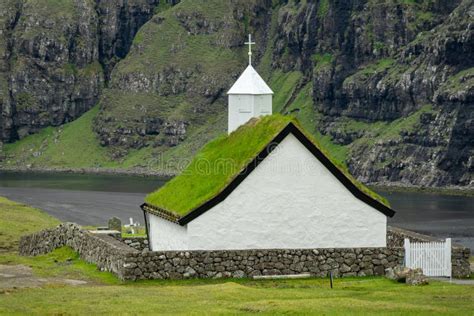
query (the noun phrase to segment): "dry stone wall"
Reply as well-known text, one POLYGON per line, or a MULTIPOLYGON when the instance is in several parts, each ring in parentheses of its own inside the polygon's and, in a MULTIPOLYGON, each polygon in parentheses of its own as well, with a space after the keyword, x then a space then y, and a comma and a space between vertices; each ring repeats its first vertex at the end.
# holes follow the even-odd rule
MULTIPOLYGON (((298 249, 240 250, 206 251, 176 251, 156 252, 148 251, 146 239, 138 238, 119 240, 110 236, 96 235, 82 229, 77 225, 68 223, 24 237, 20 240, 20 255, 35 255, 44 254, 63 246, 69 246, 79 253, 84 260, 96 264, 100 270, 114 272, 121 280, 203 278, 215 278, 230 277, 239 278, 252 276, 308 273, 322 277, 327 276, 330 271, 336 276, 353 276, 384 275, 385 269, 403 264, 404 252, 403 247, 373 248, 298 249)), ((469 274, 469 249, 463 248, 453 249, 453 276, 465 276, 469 274)), ((405 237, 392 235, 392 241, 405 237)))
POLYGON ((66 223, 60 225, 55 228, 44 230, 34 234, 22 237, 20 241, 19 250, 21 255, 28 255, 33 256, 45 254, 63 246, 69 246, 75 251, 79 253, 81 258, 88 262, 96 264, 101 271, 109 271, 115 273, 119 278, 124 279, 122 275, 124 269, 123 267, 126 262, 127 255, 132 254, 139 254, 139 252, 116 239, 110 236, 104 235, 96 235, 84 230, 78 225, 70 223, 66 223))
POLYGON ((393 267, 402 263, 403 257, 403 249, 373 248, 360 248, 348 249, 339 248, 335 249, 301 249, 247 250, 203 251, 185 251, 149 252, 143 253, 139 256, 129 256, 124 267, 124 277, 129 280, 146 279, 176 279, 196 277, 201 278, 212 278, 231 277, 238 278, 262 275, 273 275, 309 273, 315 276, 326 277, 331 270, 335 276, 351 276, 384 275, 385 268, 393 267))

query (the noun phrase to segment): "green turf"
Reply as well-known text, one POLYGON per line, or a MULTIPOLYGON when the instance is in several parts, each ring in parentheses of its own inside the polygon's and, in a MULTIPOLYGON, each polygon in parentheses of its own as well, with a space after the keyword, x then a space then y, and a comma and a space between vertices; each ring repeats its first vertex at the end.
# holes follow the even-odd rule
MULTIPOLYGON (((185 215, 215 196, 225 188, 247 164, 251 162, 262 149, 286 126, 291 122, 300 125, 294 117, 276 114, 251 120, 229 135, 223 135, 207 144, 195 157, 188 167, 178 176, 169 181, 161 188, 147 196, 145 200, 147 203, 180 216, 185 215)), ((358 182, 348 174, 343 165, 334 160, 327 151, 319 146, 317 141, 312 136, 307 135, 333 162, 343 172, 362 190, 383 203, 387 203, 385 199, 379 196, 358 182)))
POLYGON ((35 275, 40 277, 76 279, 85 280, 95 283, 104 283, 111 284, 120 282, 115 276, 110 273, 100 272, 94 264, 89 264, 79 258, 78 254, 68 247, 59 248, 49 254, 32 257, 18 255, 18 245, 21 236, 30 234, 40 230, 57 226, 60 222, 55 218, 35 208, 0 197, 0 264, 15 265, 24 265, 32 268, 35 275))
POLYGON ((98 167, 113 164, 105 148, 101 147, 97 138, 92 129, 93 119, 99 110, 97 106, 76 120, 72 122, 57 128, 49 127, 43 130, 37 134, 31 135, 19 141, 4 146, 5 153, 7 157, 4 163, 5 166, 16 166, 29 164, 33 166, 44 167, 42 166, 68 168, 98 167))
POLYGON ((289 280, 267 281, 231 280, 150 281, 124 285, 65 287, 47 287, 39 289, 28 289, 12 291, 0 298, 0 314, 49 314, 58 315, 71 314, 88 315, 103 314, 146 314, 221 315, 250 314, 257 313, 265 315, 295 314, 302 315, 471 315, 474 307, 474 289, 470 287, 437 282, 421 287, 412 287, 380 278, 351 278, 335 280, 334 288, 330 289, 328 279, 289 280))
POLYGON ((30 207, 23 204, 14 202, 0 196, 0 254, 15 251, 17 250, 19 240, 21 236, 43 229, 53 227, 59 224, 58 220, 39 210, 30 207))

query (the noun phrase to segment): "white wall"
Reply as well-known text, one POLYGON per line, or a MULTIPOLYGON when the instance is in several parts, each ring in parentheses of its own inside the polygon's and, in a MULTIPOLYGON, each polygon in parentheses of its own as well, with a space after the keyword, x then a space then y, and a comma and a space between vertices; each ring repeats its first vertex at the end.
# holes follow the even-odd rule
POLYGON ((256 117, 264 115, 271 115, 272 113, 272 95, 255 95, 254 102, 254 116, 256 117))
POLYGON ((264 95, 236 94, 232 94, 227 98, 229 99, 228 114, 228 133, 230 133, 236 129, 241 125, 245 124, 249 119, 263 115, 267 115, 272 114, 272 94, 264 95))
POLYGON ((291 133, 224 201, 187 224, 188 242, 188 249, 201 249, 205 250, 220 249, 312 248, 361 247, 386 247, 386 216, 355 198, 291 133))
POLYGON ((187 241, 187 236, 186 227, 184 227, 166 220, 150 213, 147 213, 147 217, 149 228, 149 237, 151 245, 151 250, 155 251, 164 250, 185 250, 188 248, 187 241))

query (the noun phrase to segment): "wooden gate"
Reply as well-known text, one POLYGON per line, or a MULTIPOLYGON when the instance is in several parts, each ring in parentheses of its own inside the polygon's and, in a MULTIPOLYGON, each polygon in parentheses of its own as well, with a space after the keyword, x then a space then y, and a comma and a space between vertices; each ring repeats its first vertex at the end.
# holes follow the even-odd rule
POLYGON ((411 268, 422 268, 424 276, 436 276, 451 277, 451 239, 447 238, 444 242, 410 242, 409 239, 405 239, 404 243, 405 253, 405 266, 411 268))

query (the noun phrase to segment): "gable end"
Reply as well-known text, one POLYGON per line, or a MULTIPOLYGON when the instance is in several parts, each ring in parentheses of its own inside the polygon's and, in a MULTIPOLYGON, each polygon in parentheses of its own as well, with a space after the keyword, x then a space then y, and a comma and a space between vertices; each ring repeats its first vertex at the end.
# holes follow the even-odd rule
POLYGON ((297 126, 290 122, 239 174, 217 195, 192 211, 186 215, 177 220, 177 223, 183 226, 190 222, 227 198, 232 192, 283 140, 287 135, 292 134, 338 179, 355 197, 389 217, 394 217, 395 211, 366 194, 358 188, 313 144, 311 140, 306 137, 297 126))

